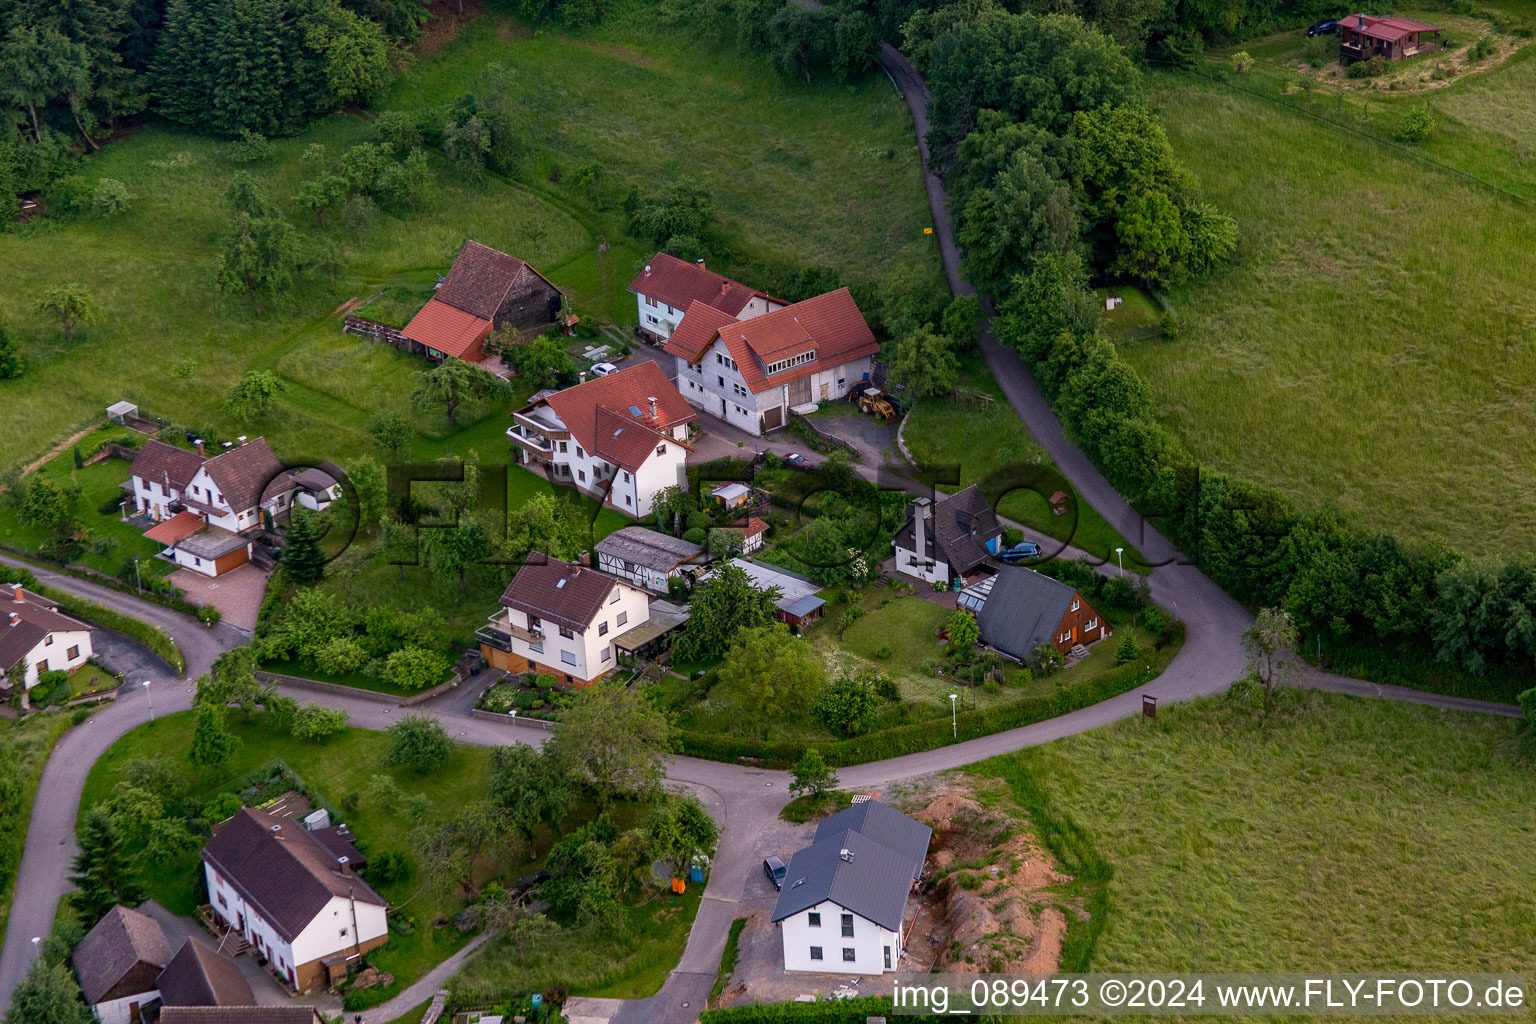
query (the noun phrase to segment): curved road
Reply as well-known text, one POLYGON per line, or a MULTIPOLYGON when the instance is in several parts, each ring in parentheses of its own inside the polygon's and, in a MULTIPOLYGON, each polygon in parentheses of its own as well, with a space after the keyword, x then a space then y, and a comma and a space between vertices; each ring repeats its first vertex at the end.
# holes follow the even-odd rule
MULTIPOLYGON (((1064 434, 1061 426, 1019 358, 986 332, 978 340, 987 362, 1014 409, 1082 497, 1154 563, 1166 563, 1149 576, 1153 599, 1186 621, 1187 638, 1183 649, 1161 676, 1141 688, 1056 719, 933 750, 841 770, 842 784, 851 789, 873 789, 1091 729, 1137 713, 1144 693, 1168 702, 1221 692, 1246 669, 1239 638, 1252 619, 1240 605, 1195 568, 1133 510, 1064 434)), ((164 672, 148 688, 129 687, 122 698, 62 736, 43 772, 37 792, 0 959, 0 1005, 6 1005, 34 955, 29 938, 49 933, 59 899, 68 891, 68 865, 74 853, 74 825, 84 781, 92 765, 116 739, 149 720, 151 695, 158 715, 191 707, 192 684, 164 672)), ((655 997, 622 1005, 616 1021, 685 1021, 694 1019, 711 987, 730 924, 756 878, 761 838, 787 799, 787 773, 677 757, 669 769, 668 780, 697 792, 722 825, 721 841, 700 909, 679 965, 655 997)), ((39 570, 38 579, 159 626, 178 643, 186 656, 188 680, 206 671, 221 651, 245 642, 244 634, 225 626, 207 628, 166 608, 74 578, 39 570)), ((886 45, 880 60, 911 108, 944 268, 957 295, 975 291, 959 277, 959 256, 947 218, 942 184, 927 168, 927 92, 920 77, 900 53, 886 45)), ((1417 702, 1452 709, 1518 716, 1512 706, 1434 695, 1313 672, 1306 684, 1349 694, 1417 702)), ((468 717, 450 695, 418 710, 436 716, 459 741, 499 746, 513 739, 509 726, 468 717)), ((457 968, 457 957, 398 996, 364 1015, 365 1024, 382 1024, 429 997, 457 968)), ((292 690, 294 696, 347 710, 355 727, 384 729, 400 710, 372 702, 292 690)), ((516 739, 540 745, 546 733, 524 726, 516 739)))

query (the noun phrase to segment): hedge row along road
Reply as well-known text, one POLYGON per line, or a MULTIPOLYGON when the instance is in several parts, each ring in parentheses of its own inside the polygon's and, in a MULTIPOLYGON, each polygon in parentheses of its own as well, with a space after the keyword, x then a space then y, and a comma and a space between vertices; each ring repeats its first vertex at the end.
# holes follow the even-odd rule
MULTIPOLYGON (((1153 563, 1168 561, 1149 577, 1154 601, 1186 621, 1186 644, 1163 674, 1142 687, 1059 718, 928 751, 840 770, 844 789, 884 789, 894 783, 1088 730, 1138 713, 1145 693, 1166 702, 1220 693, 1246 670, 1239 637, 1253 619, 1243 608, 1192 565, 1178 564, 1179 552, 1139 517, 1070 441, 1019 358, 985 331, 978 340, 987 362, 1017 414, 1081 495, 1153 563)), ((245 642, 243 633, 222 624, 210 628, 162 606, 61 574, 38 571, 39 580, 159 627, 179 645, 187 660, 186 678, 154 678, 150 688, 126 686, 120 699, 61 737, 42 774, 15 886, 12 911, 0 956, 0 1005, 6 1005, 34 955, 30 938, 49 934, 59 900, 67 893, 76 817, 85 778, 94 762, 121 736, 150 720, 150 698, 158 715, 190 708, 193 679, 207 671, 221 652, 245 642)), ((615 1019, 622 1023, 692 1021, 705 1004, 731 924, 759 869, 761 837, 788 799, 788 773, 678 757, 668 770, 669 781, 698 793, 723 827, 720 845, 701 905, 681 961, 656 997, 624 1004, 615 1019)), ((1432 694, 1313 672, 1305 684, 1347 694, 1416 702, 1450 709, 1519 716, 1512 706, 1432 694)), ((482 721, 450 708, 447 696, 412 710, 436 716, 460 742, 490 746, 506 744, 514 738, 507 723, 482 721)), ((921 156, 926 169, 927 93, 921 78, 897 50, 884 45, 880 60, 912 110, 921 156)), ((959 256, 945 212, 945 195, 937 177, 924 171, 947 280, 957 294, 974 291, 959 276, 959 256)), ((400 710, 368 700, 293 690, 289 695, 347 711, 355 727, 384 729, 400 710)), ((384 1024, 428 998, 451 970, 439 970, 363 1016, 364 1024, 384 1024)), ((524 727, 515 738, 539 745, 546 733, 524 727)))

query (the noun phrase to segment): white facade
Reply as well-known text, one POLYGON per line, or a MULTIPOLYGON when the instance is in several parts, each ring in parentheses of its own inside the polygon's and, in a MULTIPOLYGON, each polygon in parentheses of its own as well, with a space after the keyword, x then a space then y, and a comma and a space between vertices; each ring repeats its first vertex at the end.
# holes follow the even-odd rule
POLYGON ((668 592, 670 587, 668 580, 673 577, 683 578, 683 565, 674 567, 664 574, 651 567, 630 563, 621 557, 604 552, 598 552, 598 568, 607 573, 654 592, 664 594, 668 592))
POLYGON ((616 579, 613 590, 585 630, 575 631, 546 622, 517 609, 504 608, 499 620, 524 633, 543 633, 542 641, 532 641, 514 633, 511 637, 511 653, 548 669, 555 674, 568 675, 579 681, 588 682, 612 670, 616 666, 617 652, 612 642, 617 636, 649 620, 649 598, 642 590, 616 579))
POLYGON ((785 970, 834 974, 878 975, 897 969, 902 951, 902 936, 831 901, 824 901, 816 906, 790 916, 780 922, 785 970))
POLYGON ((931 584, 952 579, 949 567, 944 561, 937 559, 930 560, 926 555, 921 555, 915 550, 904 548, 898 545, 894 547, 897 571, 915 577, 931 584))
MULTIPOLYGON (((717 338, 702 354, 696 365, 677 358, 677 389, 691 405, 755 435, 786 425, 790 409, 802 403, 793 400, 791 392, 794 382, 775 383, 770 376, 765 388, 757 393, 752 392, 726 344, 717 338), (778 409, 776 420, 770 411, 778 409)), ((851 387, 872 371, 872 358, 867 356, 812 372, 808 385, 800 384, 807 402, 838 400, 846 397, 851 387)))
MULTIPOLYGON (((535 454, 523 446, 532 443, 549 463, 556 482, 568 482, 584 493, 603 501, 603 490, 608 486, 607 503, 631 517, 642 518, 650 514, 655 494, 667 486, 686 486, 687 449, 680 443, 660 441, 636 471, 632 472, 588 451, 572 436, 548 438, 545 433, 569 433, 540 417, 554 415, 547 407, 531 415, 520 412, 514 414, 515 425, 507 432, 517 445, 521 463, 526 465, 534 462, 535 454)), ((666 433, 675 442, 683 442, 688 436, 688 425, 682 422, 666 433)))
POLYGON ((138 1024, 138 1010, 161 997, 157 988, 149 991, 106 1001, 92 1005, 91 1009, 96 1018, 104 1024, 138 1024))
POLYGON ((29 690, 38 684, 42 671, 71 671, 83 664, 91 657, 93 652, 90 631, 82 629, 77 631, 52 631, 26 655, 28 667, 24 685, 29 690))
MULTIPOLYGON (((669 338, 687 310, 675 307, 664 300, 637 292, 637 304, 638 322, 645 331, 660 338, 664 341, 669 338)), ((746 320, 781 308, 785 305, 760 295, 755 295, 736 316, 737 321, 746 320)))
POLYGON ((231 883, 219 874, 212 865, 204 863, 211 904, 215 912, 232 928, 240 932, 258 953, 296 988, 300 982, 301 968, 338 953, 349 954, 357 947, 387 934, 386 911, 381 905, 334 896, 291 942, 285 939, 259 909, 248 903, 231 883))

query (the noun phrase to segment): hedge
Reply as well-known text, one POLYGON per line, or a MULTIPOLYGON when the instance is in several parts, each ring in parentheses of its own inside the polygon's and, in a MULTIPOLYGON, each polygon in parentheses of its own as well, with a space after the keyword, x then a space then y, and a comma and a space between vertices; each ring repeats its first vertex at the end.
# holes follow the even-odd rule
MULTIPOLYGON (((909 1014, 895 1015, 892 998, 888 996, 867 996, 843 1000, 824 1000, 814 1003, 785 1003, 745 1005, 705 1011, 700 1014, 700 1024, 807 1024, 863 1024, 870 1017, 882 1017, 905 1024, 932 1024, 955 1019, 955 1015, 925 1014, 909 1014)), ((997 1024, 1002 1018, 995 1015, 968 1015, 963 1019, 981 1024, 997 1024)))
POLYGON ((819 750, 832 767, 843 767, 924 751, 1048 720, 1128 692, 1158 676, 1161 670, 1142 664, 1128 664, 1111 670, 1091 680, 1065 687, 1050 695, 1030 698, 989 708, 958 713, 953 723, 938 718, 888 729, 847 740, 828 742, 782 741, 778 742, 680 730, 680 752, 686 755, 720 761, 748 760, 768 766, 784 768, 793 765, 810 746, 819 750))
POLYGON ((179 677, 185 670, 185 660, 182 653, 172 639, 157 627, 55 588, 40 585, 31 588, 55 601, 62 610, 74 616, 127 635, 141 642, 174 669, 179 677))

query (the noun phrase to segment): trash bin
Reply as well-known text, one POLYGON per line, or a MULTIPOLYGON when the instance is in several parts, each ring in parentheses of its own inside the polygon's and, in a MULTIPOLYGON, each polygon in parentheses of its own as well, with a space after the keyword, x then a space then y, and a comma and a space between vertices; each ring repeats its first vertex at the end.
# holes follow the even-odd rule
POLYGON ((695 864, 690 867, 689 872, 688 880, 692 882, 703 882, 703 871, 700 865, 695 864))

